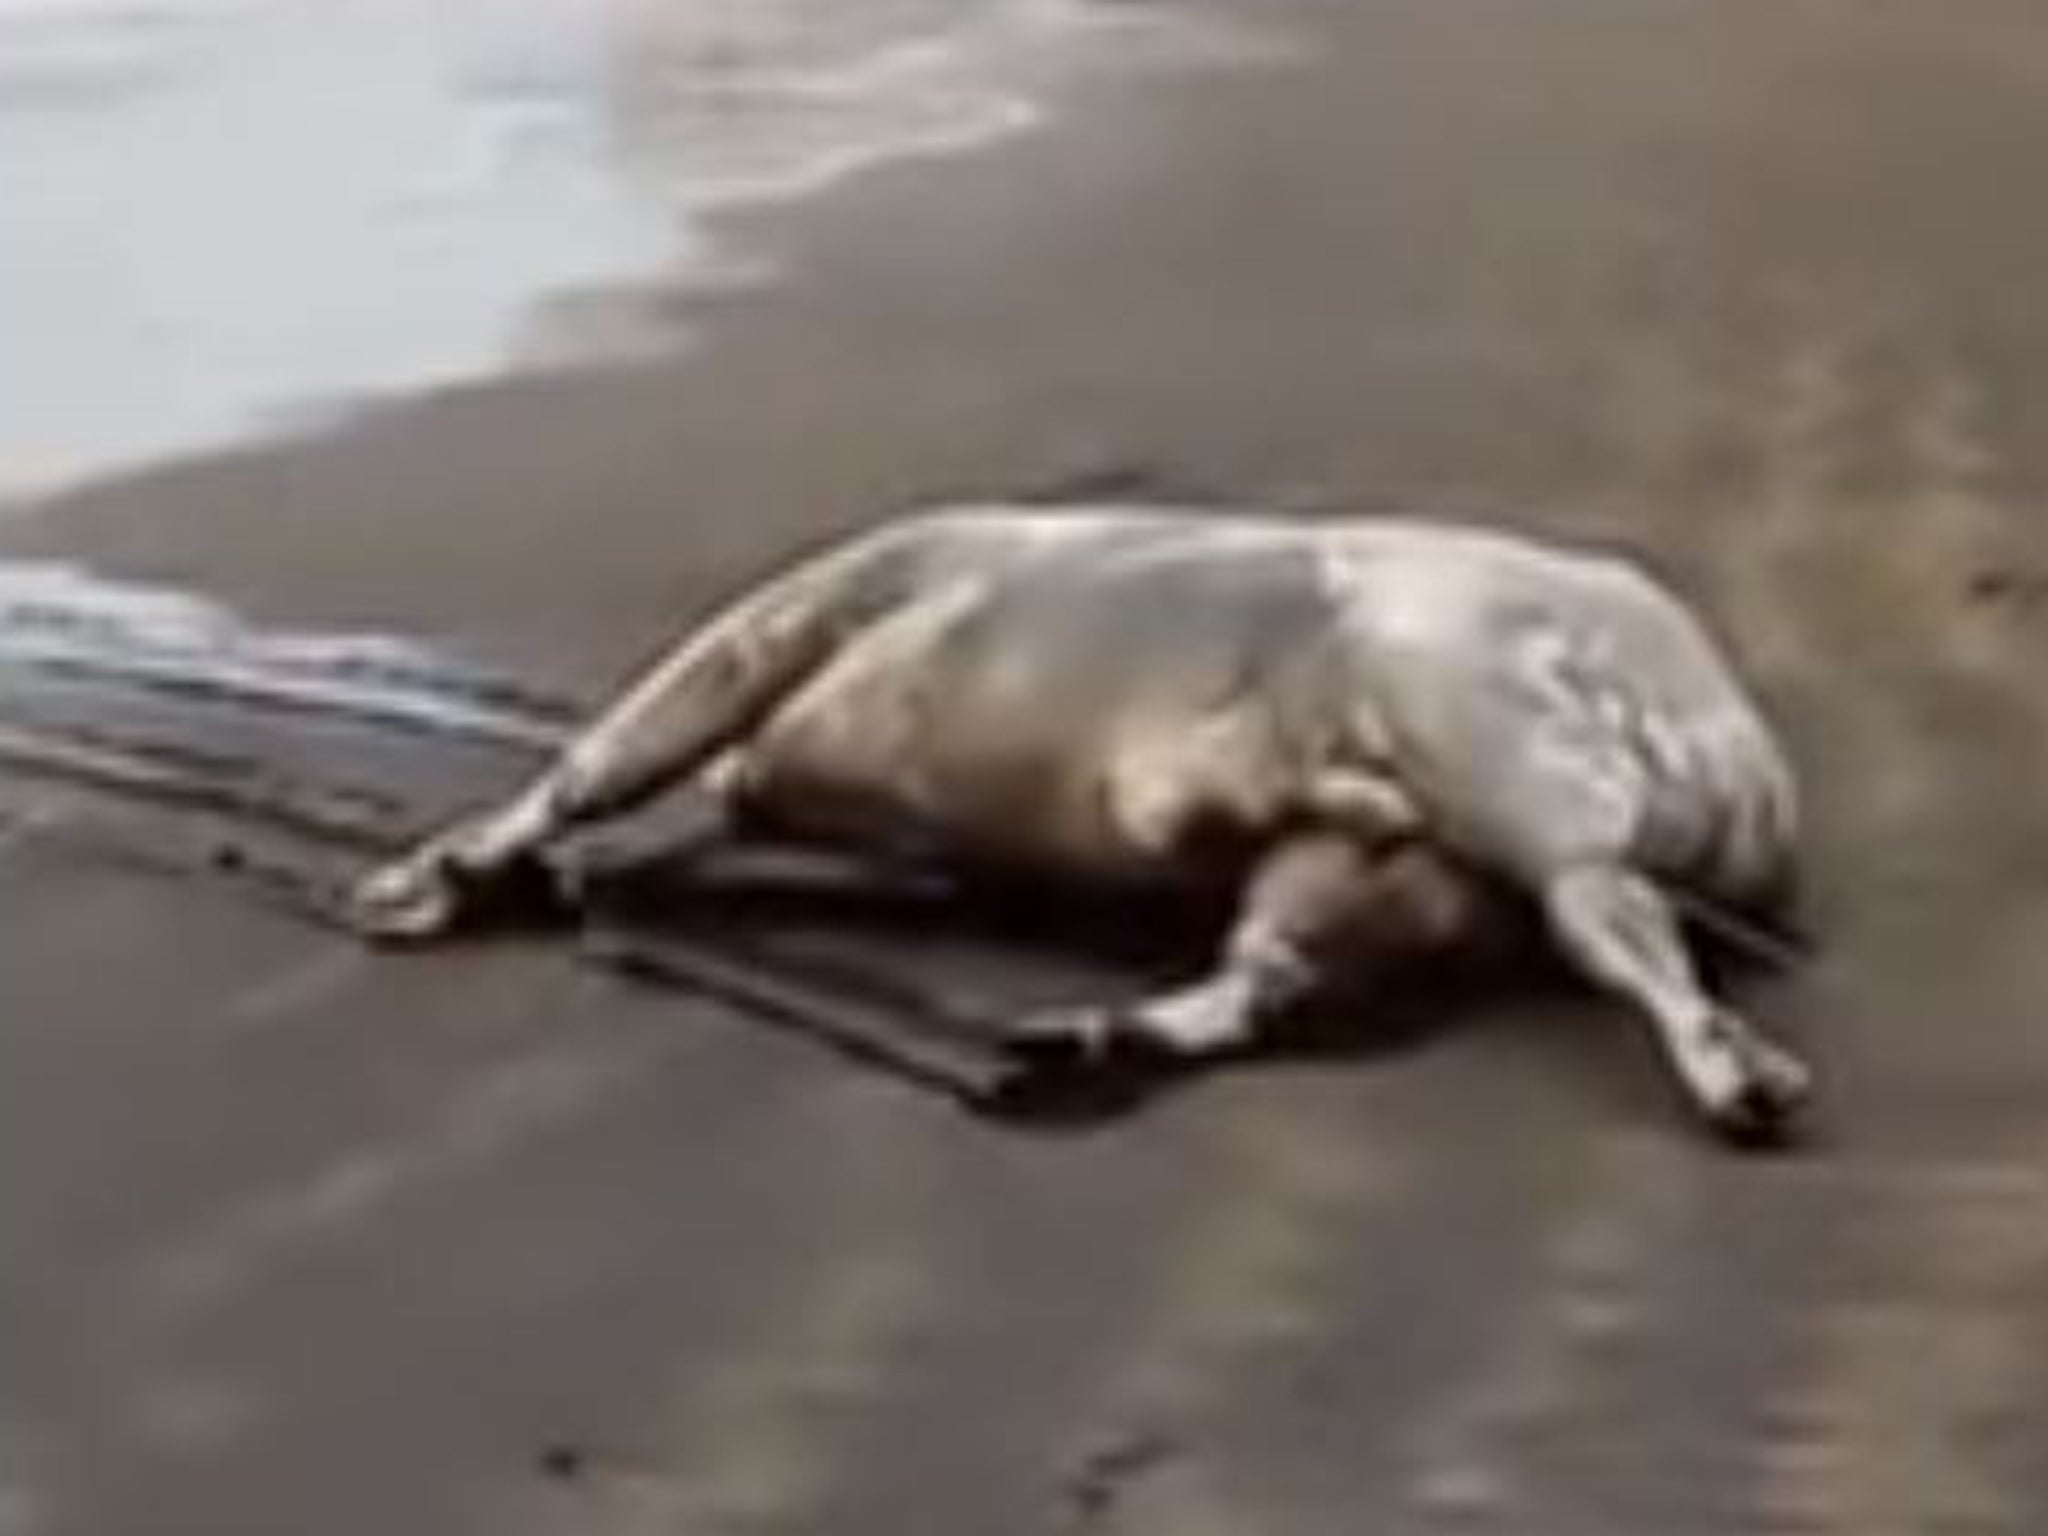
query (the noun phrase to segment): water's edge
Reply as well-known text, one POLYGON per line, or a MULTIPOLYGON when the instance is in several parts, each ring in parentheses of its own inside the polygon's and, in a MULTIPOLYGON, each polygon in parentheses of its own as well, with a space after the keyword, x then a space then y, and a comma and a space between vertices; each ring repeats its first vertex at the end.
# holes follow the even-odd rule
POLYGON ((746 7, 672 0, 382 0, 341 8, 307 0, 0 0, 0 182, 9 186, 9 217, 0 227, 0 513, 97 476, 267 433, 315 428, 378 396, 678 345, 676 330, 604 297, 641 284, 713 291, 771 276, 721 223, 731 212, 813 194, 877 166, 981 145, 1040 123, 1084 59, 1151 60, 1214 47, 1210 23, 1166 8, 1107 6, 1083 0, 750 0, 746 7))

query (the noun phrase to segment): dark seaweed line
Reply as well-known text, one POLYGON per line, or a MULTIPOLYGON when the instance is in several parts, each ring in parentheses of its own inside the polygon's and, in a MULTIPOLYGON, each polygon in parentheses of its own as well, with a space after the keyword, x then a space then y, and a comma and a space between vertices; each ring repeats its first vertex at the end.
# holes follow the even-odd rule
MULTIPOLYGON (((962 1008, 941 999, 893 969, 807 949, 800 951, 761 936, 760 925, 727 925, 721 937, 720 954, 796 980, 813 993, 838 1000, 851 998, 864 1008, 890 1015, 921 1036, 952 1049, 967 1048, 985 1055, 994 1049, 1004 1016, 993 1008, 962 1008)), ((695 954, 701 942, 694 922, 632 900, 618 900, 598 881, 585 890, 578 905, 586 933, 604 942, 643 946, 681 946, 695 954)))
POLYGON ((339 787, 277 781, 243 765, 155 742, 98 738, 88 733, 57 732, 0 720, 0 764, 46 779, 127 795, 160 804, 224 814, 362 852, 388 854, 411 840, 402 820, 403 808, 382 797, 339 787))
POLYGON ((54 721, 11 702, 0 711, 0 726, 18 735, 56 744, 75 744, 116 754, 127 753, 168 769, 219 778, 253 779, 259 770, 256 760, 246 755, 214 750, 193 743, 156 740, 62 720, 54 721))
MULTIPOLYGON (((583 930, 576 961, 626 984, 709 999, 748 1017, 824 1046, 849 1061, 941 1095, 969 1109, 985 1111, 1000 1083, 986 1044, 921 1028, 917 1010, 889 1006, 880 996, 848 996, 847 977, 813 978, 772 950, 727 940, 717 943, 643 925, 624 926, 597 920, 583 930)), ((265 911, 330 932, 351 933, 335 884, 310 871, 303 856, 274 852, 236 837, 170 838, 150 835, 146 828, 75 816, 8 827, 10 833, 113 870, 158 880, 205 882, 265 911)), ((158 801, 168 798, 214 810, 239 810, 232 797, 174 770, 161 770, 144 784, 125 776, 116 787, 158 801)), ((62 776, 107 785, 100 760, 82 763, 66 749, 62 776)), ((12 760, 18 740, 0 726, 0 760, 12 760)), ((310 828, 294 820, 292 831, 333 832, 331 824, 310 828)), ((127 760, 114 771, 128 776, 135 766, 127 760)), ((40 742, 34 767, 45 767, 40 742)))
MULTIPOLYGON (((853 966, 788 956, 772 945, 707 941, 601 909, 591 914, 579 953, 582 962, 640 983, 707 997, 970 1108, 985 1111, 1001 1081, 997 1051, 967 1021, 900 980, 853 966)), ((183 810, 204 811, 312 839, 336 850, 382 858, 411 843, 400 806, 377 797, 331 786, 279 783, 234 760, 143 741, 58 732, 0 720, 0 763, 33 776, 183 810)), ((134 872, 223 882, 266 909, 329 929, 347 928, 332 891, 289 855, 271 856, 235 838, 210 837, 191 849, 167 847, 138 831, 92 830, 75 815, 59 825, 27 828, 34 835, 134 872)))
POLYGON ((802 975, 785 957, 750 945, 714 944, 669 932, 596 923, 587 929, 578 955, 588 964, 638 983, 708 998, 778 1028, 822 1044, 847 1059, 936 1092, 968 1108, 981 1111, 998 1085, 997 1074, 984 1066, 990 1055, 985 1044, 976 1051, 965 1041, 916 1028, 917 1015, 848 995, 843 985, 830 988, 802 975))
POLYGON ((303 718, 329 718, 400 727, 429 736, 483 741, 533 752, 547 751, 557 744, 569 715, 548 716, 512 711, 495 702, 478 703, 470 694, 422 694, 414 701, 350 698, 319 691, 317 683, 287 676, 272 680, 249 676, 227 677, 79 656, 30 656, 5 658, 5 664, 59 678, 118 687, 153 696, 224 703, 303 718))
MULTIPOLYGON (((437 665, 427 659, 417 664, 355 652, 316 657, 322 637, 277 640, 252 632, 241 648, 224 641, 205 647, 186 641, 171 650, 196 665, 239 662, 284 678, 352 682, 405 689, 430 698, 436 696, 542 725, 564 726, 580 717, 584 708, 577 702, 450 658, 437 665)), ((142 660, 166 653, 165 642, 118 618, 68 609, 56 604, 17 601, 0 605, 0 655, 6 654, 10 635, 71 646, 75 652, 96 649, 106 654, 102 662, 78 653, 69 659, 118 671, 122 659, 142 660)), ((338 650, 349 643, 347 636, 324 637, 327 645, 338 650)))

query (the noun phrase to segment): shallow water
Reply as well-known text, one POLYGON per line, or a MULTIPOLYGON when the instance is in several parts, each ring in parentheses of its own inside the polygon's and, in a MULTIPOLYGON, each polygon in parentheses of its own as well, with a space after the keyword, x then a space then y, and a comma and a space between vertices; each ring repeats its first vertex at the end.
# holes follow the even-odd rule
POLYGON ((156 714, 201 742, 223 713, 258 711, 280 718, 390 726, 538 751, 553 745, 574 706, 412 639, 365 632, 259 630, 223 604, 169 589, 111 581, 59 564, 0 562, 0 727, 53 724, 91 729, 156 714))
POLYGON ((468 378, 543 355, 554 360, 648 344, 642 325, 605 324, 564 298, 676 271, 713 283, 759 279, 759 267, 712 235, 708 216, 737 204, 800 194, 887 159, 949 150, 1028 125, 1079 51, 1165 33, 1164 20, 1094 14, 1072 0, 402 0, 0 0, 0 500, 268 426, 303 424, 377 393, 468 378))

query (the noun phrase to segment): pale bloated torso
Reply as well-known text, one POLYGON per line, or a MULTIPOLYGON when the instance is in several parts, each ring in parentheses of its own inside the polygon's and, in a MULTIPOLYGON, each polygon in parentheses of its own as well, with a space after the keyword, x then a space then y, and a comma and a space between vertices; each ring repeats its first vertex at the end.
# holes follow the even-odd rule
MULTIPOLYGON (((1719 885, 1718 865, 1764 859, 1759 849, 1730 851, 1739 820, 1752 844, 1790 835, 1753 805, 1777 795, 1783 768, 1707 642, 1666 596, 1623 568, 1475 530, 1384 520, 1306 524, 1109 511, 964 515, 932 545, 901 601, 859 630, 768 722, 747 752, 743 778, 776 814, 855 839, 914 828, 952 849, 1118 877, 1172 875, 1214 841, 1256 842, 1291 823, 1339 812, 1371 822, 1419 813, 1434 832, 1483 860, 1549 859, 1576 821, 1623 817, 1626 836, 1719 885), (1599 739, 1605 793, 1562 795, 1521 757, 1561 720, 1599 739)), ((1588 764, 1572 765, 1569 785, 1583 785, 1588 764)))

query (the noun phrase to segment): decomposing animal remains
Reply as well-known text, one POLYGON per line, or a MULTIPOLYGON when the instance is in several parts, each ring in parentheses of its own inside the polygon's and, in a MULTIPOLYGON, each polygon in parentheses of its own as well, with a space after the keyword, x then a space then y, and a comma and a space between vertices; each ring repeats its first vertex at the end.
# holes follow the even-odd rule
POLYGON ((1388 518, 1306 521, 1145 508, 983 508, 921 512, 826 550, 746 595, 679 644, 509 803, 461 823, 364 881, 353 897, 358 923, 381 939, 424 939, 460 921, 468 902, 569 832, 688 784, 746 825, 883 855, 909 847, 1144 891, 1162 884, 1229 881, 1237 912, 1208 975, 1135 1005, 1019 1021, 1019 1039, 1085 1056, 1126 1040, 1189 1057, 1239 1047, 1312 994, 1353 981, 1396 953, 1451 949, 1469 939, 1494 887, 1524 895, 1571 964, 1647 1018, 1691 1100, 1713 1125, 1738 1136, 1778 1130, 1807 1097, 1808 1071, 1703 987, 1672 911, 1674 896, 1754 911, 1784 890, 1795 845, 1795 787, 1774 737, 1708 633, 1670 593, 1628 562, 1473 528, 1388 518))

